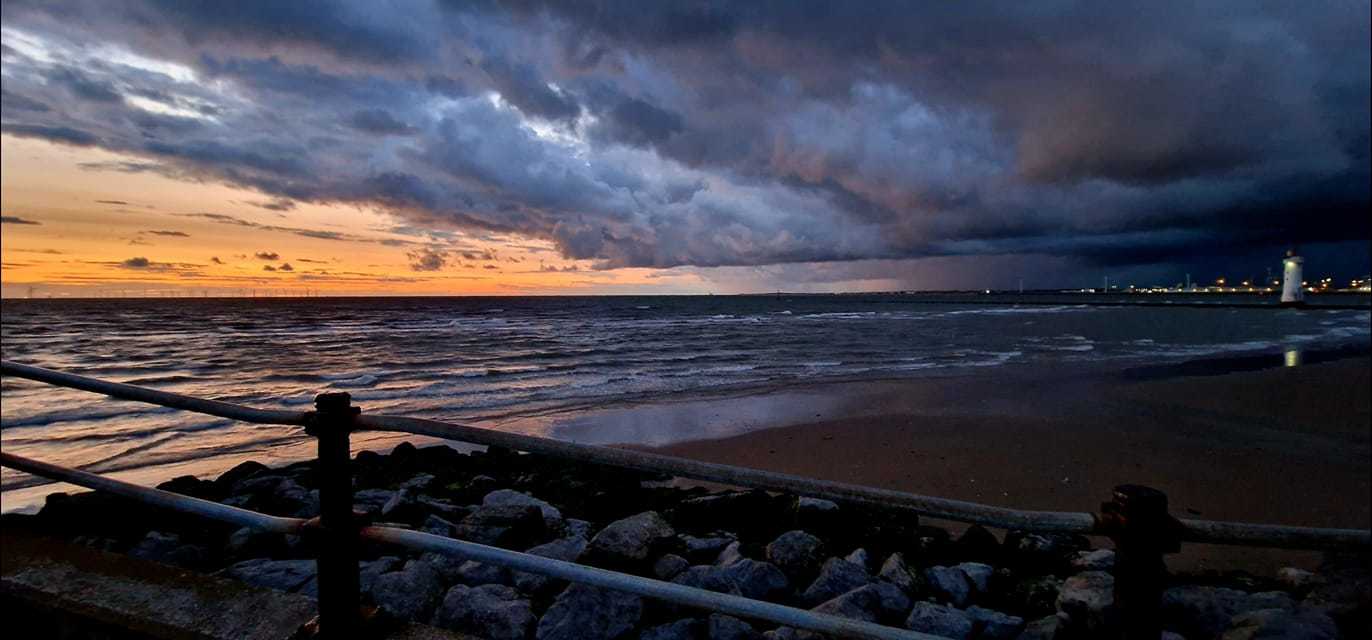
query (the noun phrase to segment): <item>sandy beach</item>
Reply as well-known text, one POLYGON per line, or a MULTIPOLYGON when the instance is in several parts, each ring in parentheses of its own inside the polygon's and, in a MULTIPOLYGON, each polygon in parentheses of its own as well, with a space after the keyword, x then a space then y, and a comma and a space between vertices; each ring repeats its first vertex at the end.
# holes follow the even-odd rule
MULTIPOLYGON (((1146 484, 1168 492, 1176 516, 1318 526, 1369 527, 1369 446, 1372 417, 1368 401, 1372 362, 1366 355, 1319 364, 1214 375, 1140 376, 1125 372, 1036 372, 846 384, 789 392, 829 411, 795 423, 721 438, 672 444, 658 448, 662 453, 887 488, 1023 508, 1085 511, 1094 509, 1120 483, 1146 484)), ((1169 562, 1173 570, 1238 569, 1267 574, 1282 566, 1314 566, 1319 553, 1189 545, 1169 562)), ((715 415, 727 424, 731 415, 715 415)))

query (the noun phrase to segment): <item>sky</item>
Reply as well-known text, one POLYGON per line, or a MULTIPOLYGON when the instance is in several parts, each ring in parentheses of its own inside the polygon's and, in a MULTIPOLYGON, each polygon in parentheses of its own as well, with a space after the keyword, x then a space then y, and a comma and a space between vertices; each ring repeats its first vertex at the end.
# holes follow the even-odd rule
POLYGON ((1103 281, 1144 285, 1261 278, 1293 244, 1306 256, 1309 275, 1354 279, 1372 270, 1369 2, 887 2, 379 1, 222 2, 183 0, 6 0, 0 10, 0 196, 4 295, 303 295, 715 293, 1094 286, 1103 281))

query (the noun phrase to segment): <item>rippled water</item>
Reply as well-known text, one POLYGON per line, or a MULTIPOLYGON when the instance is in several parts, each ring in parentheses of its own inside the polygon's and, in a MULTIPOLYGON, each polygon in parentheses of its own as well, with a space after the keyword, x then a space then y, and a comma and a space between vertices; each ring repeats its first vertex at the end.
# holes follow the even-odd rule
MULTIPOLYGON (((5 301, 3 317, 3 358, 108 379, 270 408, 306 409, 319 391, 346 390, 368 411, 498 423, 517 429, 520 416, 735 387, 814 379, 927 375, 995 367, 1106 360, 1155 362, 1209 355, 1369 342, 1369 312, 1360 310, 1293 311, 1268 309, 1096 307, 1070 303, 1028 306, 930 304, 925 298, 885 296, 771 296, 535 298, 5 301)), ((301 441, 295 430, 245 425, 6 378, 1 416, 4 450, 100 471, 160 467, 230 453, 247 457, 301 441)))

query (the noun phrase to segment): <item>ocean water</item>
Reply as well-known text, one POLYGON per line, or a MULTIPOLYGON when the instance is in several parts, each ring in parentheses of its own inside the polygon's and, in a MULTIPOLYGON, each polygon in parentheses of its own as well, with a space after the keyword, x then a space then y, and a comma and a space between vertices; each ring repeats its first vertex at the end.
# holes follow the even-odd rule
MULTIPOLYGON (((107 379, 268 408, 308 409, 319 391, 348 391, 365 411, 467 421, 522 431, 522 420, 618 403, 645 402, 730 389, 843 379, 962 374, 996 368, 1094 362, 1158 364, 1223 354, 1255 354, 1368 344, 1371 318, 1366 310, 1308 310, 1088 306, 1082 296, 1036 305, 961 304, 957 298, 886 295, 333 299, 329 298, 97 300, 13 300, 4 302, 1 351, 5 359, 107 379)), ((299 450, 305 439, 295 428, 248 425, 5 378, 0 413, 0 437, 5 451, 100 472, 140 470, 149 478, 195 469, 197 460, 269 459, 274 451, 299 450)), ((35 480, 5 470, 5 491, 31 486, 35 480)))

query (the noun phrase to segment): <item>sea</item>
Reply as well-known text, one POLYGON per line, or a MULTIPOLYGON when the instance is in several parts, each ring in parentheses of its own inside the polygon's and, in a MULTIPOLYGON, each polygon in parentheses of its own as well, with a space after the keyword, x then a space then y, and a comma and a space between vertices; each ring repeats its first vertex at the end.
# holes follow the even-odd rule
MULTIPOLYGON (((319 392, 346 391, 367 412, 436 418, 563 438, 546 418, 604 407, 835 381, 957 375, 1007 369, 1091 364, 1122 367, 1165 364, 1219 356, 1262 355, 1290 363, 1291 352, 1368 348, 1372 324, 1365 296, 1328 296, 1338 307, 1301 310, 1234 306, 1272 303, 1267 296, 917 295, 782 295, 741 296, 336 298, 5 300, 0 349, 5 360, 164 390, 267 408, 306 410, 319 392), (1099 306, 1120 301, 1149 302, 1151 306, 1099 306)), ((0 444, 6 452, 144 481, 222 470, 243 459, 284 460, 309 456, 308 439, 296 428, 250 425, 5 377, 0 388, 0 444)), ((40 480, 6 469, 0 480, 5 511, 32 506, 40 480)), ((377 436, 360 444, 388 442, 377 436)))

